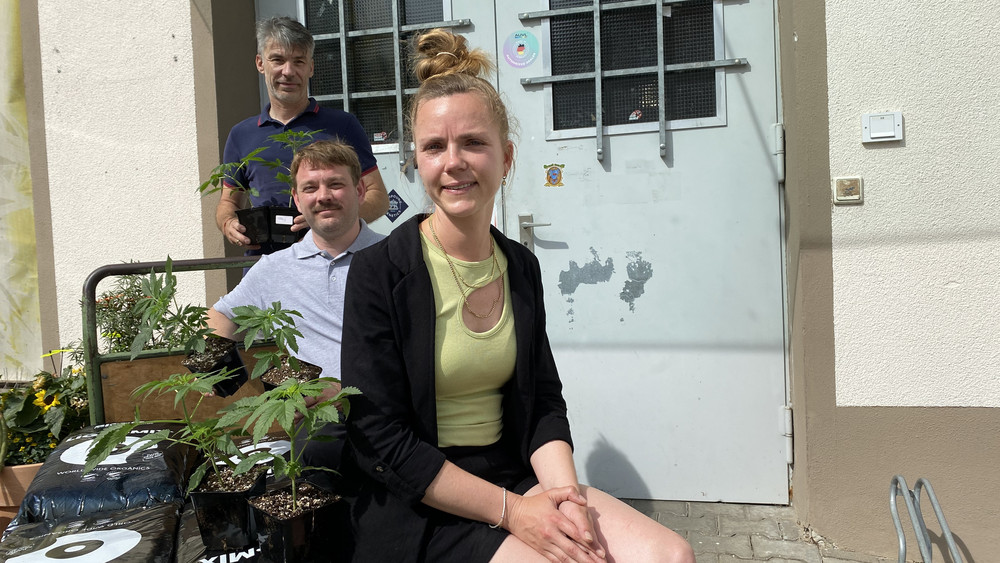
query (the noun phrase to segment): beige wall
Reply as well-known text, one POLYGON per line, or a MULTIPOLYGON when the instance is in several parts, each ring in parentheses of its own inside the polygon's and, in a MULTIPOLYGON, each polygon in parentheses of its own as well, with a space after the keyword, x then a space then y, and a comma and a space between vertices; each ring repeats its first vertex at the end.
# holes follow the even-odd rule
MULTIPOLYGON (((84 279, 97 266, 122 262, 223 256, 224 248, 213 218, 216 197, 200 199, 194 189, 219 161, 226 134, 233 123, 260 110, 254 66, 253 3, 242 0, 200 0, 125 7, 114 1, 93 1, 71 5, 22 0, 22 26, 29 122, 32 189, 37 217, 39 284, 44 347, 52 348, 81 337, 79 300, 84 279)), ((183 300, 210 304, 227 289, 224 272, 181 274, 183 300)))
MULTIPOLYGON (((202 205, 195 191, 199 177, 191 8, 190 2, 126 3, 104 0, 71 3, 37 2, 37 22, 40 65, 42 92, 42 116, 44 125, 47 189, 52 221, 52 252, 60 341, 67 342, 81 337, 80 294, 85 277, 98 266, 122 262, 202 257, 202 205)), ((198 278, 182 282, 182 300, 194 302, 204 301, 204 282, 198 278)))
MULTIPOLYGON (((997 378, 996 305, 997 200, 983 188, 987 178, 981 165, 996 152, 995 138, 963 115, 996 112, 995 100, 987 110, 981 104, 997 93, 982 76, 996 76, 996 65, 982 57, 989 34, 976 21, 995 22, 998 14, 984 15, 983 4, 952 6, 947 12, 910 3, 827 2, 819 3, 779 0, 782 85, 786 130, 792 385, 795 431, 793 504, 802 522, 841 547, 891 557, 896 555, 896 538, 889 511, 888 481, 899 472, 912 484, 919 476, 931 480, 966 561, 991 561, 1000 549, 1000 518, 993 493, 1000 485, 1000 446, 994 438, 1000 430, 1000 410, 993 408, 941 408, 928 405, 997 402, 990 387, 997 378), (887 110, 904 111, 906 143, 866 149, 860 142, 860 113, 887 110), (866 181, 865 205, 855 208, 834 208, 830 202, 830 176, 860 174, 866 181), (901 391, 905 404, 929 406, 847 406, 851 404, 888 405, 886 387, 901 391), (948 394, 923 391, 938 384, 936 378, 964 383, 948 394), (892 22, 895 33, 882 40, 866 22, 892 22), (955 127, 973 142, 955 144, 955 127), (929 324, 939 323, 941 331, 928 333, 929 324), (933 203, 918 195, 935 193, 933 203), (929 103, 934 96, 951 103, 929 103), (932 302, 936 295, 951 307, 932 302)), ((919 556, 911 531, 908 542, 911 558, 919 556)), ((940 532, 931 514, 927 516, 932 534, 940 532)))
POLYGON ((865 203, 860 206, 837 206, 832 213, 837 404, 847 406, 953 406, 1000 407, 1000 246, 1000 201, 994 185, 1000 133, 993 125, 1000 121, 1000 56, 996 29, 1000 16, 1000 2, 963 2, 941 10, 938 4, 905 0, 840 0, 827 3, 830 165, 833 176, 861 175, 865 180, 865 203), (904 142, 861 144, 860 117, 865 112, 902 111, 905 127, 904 142))

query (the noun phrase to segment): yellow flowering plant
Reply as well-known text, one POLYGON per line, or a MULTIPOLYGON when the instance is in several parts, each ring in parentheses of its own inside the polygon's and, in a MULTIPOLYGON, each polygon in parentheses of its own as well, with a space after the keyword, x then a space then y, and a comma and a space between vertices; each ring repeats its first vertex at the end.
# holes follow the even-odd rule
POLYGON ((75 349, 54 350, 44 356, 52 359, 54 370, 39 372, 29 386, 21 383, 5 389, 0 394, 0 466, 43 462, 66 434, 89 425, 89 410, 85 375, 79 365, 67 365, 60 370, 55 367, 54 356, 68 354, 72 364, 76 364, 79 359, 79 351, 75 349))

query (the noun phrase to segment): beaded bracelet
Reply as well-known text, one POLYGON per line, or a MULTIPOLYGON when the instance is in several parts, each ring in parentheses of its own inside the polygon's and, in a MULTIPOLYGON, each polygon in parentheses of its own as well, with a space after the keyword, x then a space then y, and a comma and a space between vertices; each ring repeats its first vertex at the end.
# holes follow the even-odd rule
POLYGON ((506 508, 507 492, 506 488, 502 488, 503 496, 502 507, 502 511, 500 519, 497 524, 488 526, 494 530, 498 528, 503 524, 506 514, 506 508))

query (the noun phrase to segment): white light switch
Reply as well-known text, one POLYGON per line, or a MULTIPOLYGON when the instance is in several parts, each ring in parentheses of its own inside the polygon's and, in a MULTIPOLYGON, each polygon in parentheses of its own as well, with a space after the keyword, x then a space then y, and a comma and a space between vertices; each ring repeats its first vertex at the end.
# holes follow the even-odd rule
POLYGON ((863 143, 873 142, 896 141, 903 140, 902 116, 901 112, 887 112, 883 113, 863 114, 862 121, 863 143))

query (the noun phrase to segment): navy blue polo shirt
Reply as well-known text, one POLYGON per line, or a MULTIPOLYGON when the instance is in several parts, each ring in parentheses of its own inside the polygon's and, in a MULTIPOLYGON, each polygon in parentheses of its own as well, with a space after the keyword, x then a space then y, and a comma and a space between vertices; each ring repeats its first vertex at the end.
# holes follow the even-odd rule
MULTIPOLYGON (((319 131, 313 138, 317 140, 335 138, 353 146, 358 155, 363 175, 375 170, 377 166, 368 137, 360 123, 352 114, 334 108, 322 107, 311 97, 305 111, 285 124, 273 119, 269 115, 270 105, 258 116, 251 117, 232 127, 224 149, 223 162, 236 162, 258 147, 267 146, 258 156, 267 161, 278 159, 288 167, 293 157, 292 150, 268 138, 271 135, 291 130, 300 131, 319 131)), ((233 175, 235 179, 243 185, 257 189, 260 195, 251 197, 252 206, 270 205, 292 206, 287 184, 276 179, 276 173, 288 171, 269 168, 261 163, 253 162, 233 175)), ((237 187, 230 179, 224 183, 229 188, 237 187)))

